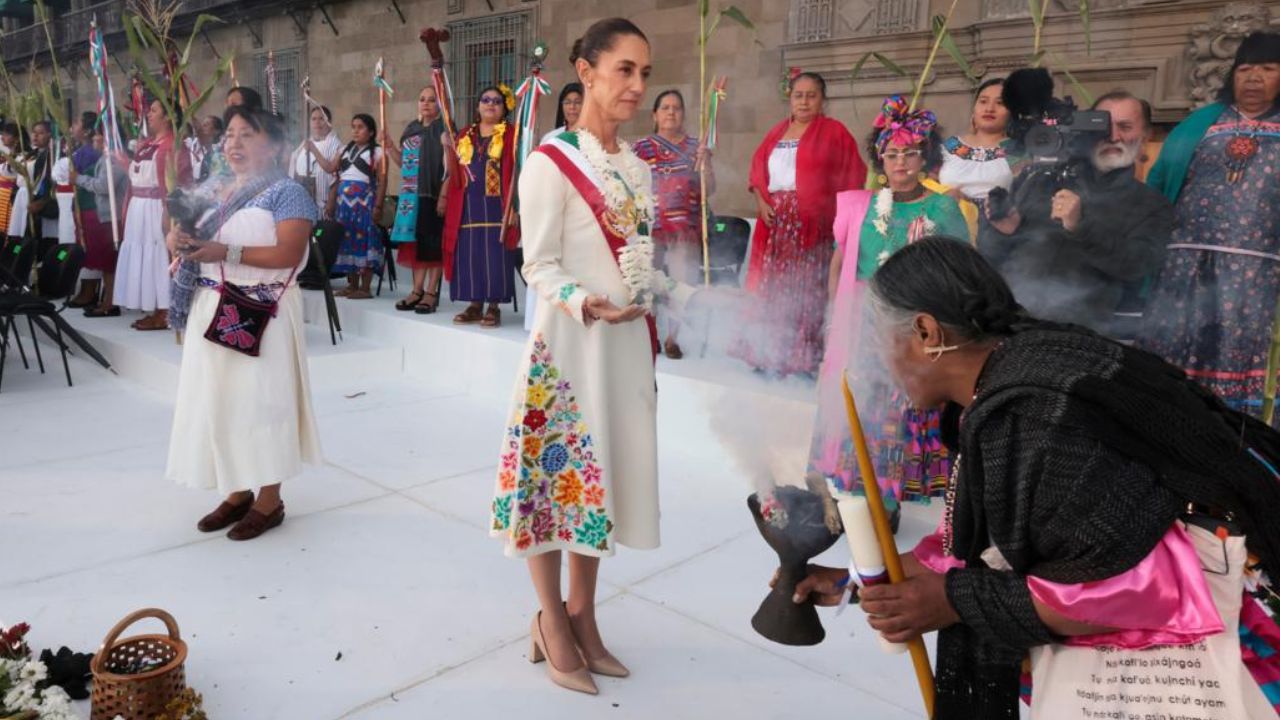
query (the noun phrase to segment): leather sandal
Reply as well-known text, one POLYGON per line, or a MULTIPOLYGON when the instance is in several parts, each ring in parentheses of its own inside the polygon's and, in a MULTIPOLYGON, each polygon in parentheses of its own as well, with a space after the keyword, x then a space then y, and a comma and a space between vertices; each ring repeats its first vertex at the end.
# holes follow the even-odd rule
POLYGON ((419 291, 412 292, 394 305, 397 311, 409 311, 414 310, 423 299, 426 293, 419 291))
POLYGON ((439 301, 439 293, 424 293, 423 300, 418 303, 413 309, 416 314, 433 314, 437 312, 439 301), (425 302, 426 298, 430 298, 433 300, 429 303, 425 302))
POLYGON ((143 318, 133 325, 134 329, 141 331, 152 331, 167 330, 168 326, 167 317, 162 318, 158 316, 151 315, 143 318))
POLYGON ((480 326, 484 328, 498 328, 501 324, 501 310, 496 306, 491 305, 484 313, 480 321, 480 326))
POLYGON ((83 313, 85 317, 95 318, 108 317, 119 317, 121 314, 121 309, 117 306, 111 306, 110 308, 104 309, 100 307, 91 307, 86 309, 83 313))
POLYGON ((284 503, 282 502, 267 516, 254 509, 250 509, 242 520, 236 523, 226 535, 230 540, 241 541, 254 539, 271 529, 282 524, 285 514, 284 503))
POLYGON ((454 324, 466 325, 471 324, 475 324, 481 322, 483 318, 483 312, 481 306, 468 306, 463 312, 456 315, 453 319, 454 324))
POLYGON ((197 529, 201 532, 215 532, 226 528, 244 518, 250 512, 254 499, 251 495, 247 501, 237 504, 224 500, 217 508, 202 518, 197 525, 197 529))
POLYGON ((676 342, 668 340, 664 345, 664 353, 667 358, 675 360, 682 359, 684 356, 681 348, 676 342))

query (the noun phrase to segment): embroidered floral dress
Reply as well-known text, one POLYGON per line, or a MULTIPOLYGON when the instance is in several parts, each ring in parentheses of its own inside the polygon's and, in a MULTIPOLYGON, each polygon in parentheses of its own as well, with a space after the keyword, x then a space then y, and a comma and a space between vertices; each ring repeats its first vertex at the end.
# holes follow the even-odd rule
MULTIPOLYGON (((502 446, 491 519, 491 534, 504 540, 506 554, 517 558, 560 549, 591 556, 612 556, 617 544, 640 549, 654 548, 659 544, 654 356, 649 328, 643 319, 617 324, 584 321, 583 304, 588 295, 606 294, 619 308, 628 304, 631 292, 591 207, 550 156, 539 151, 529 157, 518 181, 525 257, 524 275, 542 300, 518 375, 502 446)), ((641 177, 644 184, 637 194, 649 195, 649 172, 642 160, 625 150, 606 159, 624 177, 641 177)))

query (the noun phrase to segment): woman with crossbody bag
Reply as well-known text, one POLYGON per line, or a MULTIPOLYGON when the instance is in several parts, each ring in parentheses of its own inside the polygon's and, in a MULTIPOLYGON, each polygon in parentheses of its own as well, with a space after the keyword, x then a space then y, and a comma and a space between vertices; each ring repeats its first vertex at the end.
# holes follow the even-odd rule
POLYGON ((300 475, 303 465, 322 462, 309 388, 301 293, 293 281, 298 270, 306 265, 308 236, 318 214, 313 200, 275 164, 285 137, 279 117, 239 106, 227 109, 225 153, 235 178, 218 193, 219 204, 196 227, 199 240, 174 227, 167 240, 172 251, 199 264, 199 278, 188 308, 174 308, 174 318, 184 317, 188 331, 183 351, 166 476, 176 482, 193 487, 218 490, 226 499, 197 524, 202 532, 212 532, 232 526, 228 538, 247 541, 282 523, 285 514, 279 484, 300 475))

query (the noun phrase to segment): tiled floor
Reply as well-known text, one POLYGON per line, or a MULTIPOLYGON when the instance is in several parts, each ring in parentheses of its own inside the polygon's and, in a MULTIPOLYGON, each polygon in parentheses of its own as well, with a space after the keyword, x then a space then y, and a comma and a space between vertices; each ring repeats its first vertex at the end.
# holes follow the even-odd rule
MULTIPOLYGON (((688 364, 662 379, 660 431, 664 544, 654 552, 623 551, 602 566, 600 620, 611 647, 635 672, 631 680, 602 680, 599 697, 580 696, 551 686, 542 667, 527 663, 529 618, 535 602, 522 565, 506 559, 485 531, 493 468, 506 407, 489 394, 466 393, 421 368, 406 374, 330 372, 313 384, 327 463, 285 487, 289 518, 282 528, 243 545, 196 532, 193 521, 218 501, 214 494, 178 488, 162 479, 171 409, 170 398, 138 378, 115 377, 81 360, 72 360, 76 387, 67 388, 57 367, 43 376, 9 358, 0 401, 0 623, 31 622, 33 645, 94 649, 115 621, 137 607, 163 607, 175 615, 190 646, 186 675, 215 720, 462 718, 743 718, 855 717, 864 720, 922 717, 921 706, 908 659, 882 654, 857 609, 825 619, 829 638, 817 648, 783 648, 755 635, 748 623, 772 570, 771 554, 755 533, 745 508, 751 462, 728 459, 712 391, 692 383, 719 376, 713 365, 688 364)), ((904 544, 936 522, 937 509, 912 507, 904 521, 904 544)), ((803 397, 802 388, 786 387, 779 397, 803 397)), ((386 299, 368 310, 386 315, 386 299)), ((838 545, 829 558, 843 564, 838 545)))

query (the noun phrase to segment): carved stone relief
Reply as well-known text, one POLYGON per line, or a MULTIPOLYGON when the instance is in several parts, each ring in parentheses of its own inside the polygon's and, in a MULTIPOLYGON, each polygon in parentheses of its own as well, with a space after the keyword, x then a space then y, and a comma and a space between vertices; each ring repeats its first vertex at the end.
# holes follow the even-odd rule
POLYGON ((1214 101, 1223 84, 1241 42, 1249 34, 1257 30, 1274 29, 1276 25, 1270 9, 1260 2, 1231 2, 1214 12, 1208 23, 1193 27, 1187 54, 1190 66, 1189 75, 1190 93, 1194 107, 1200 107, 1214 101))

